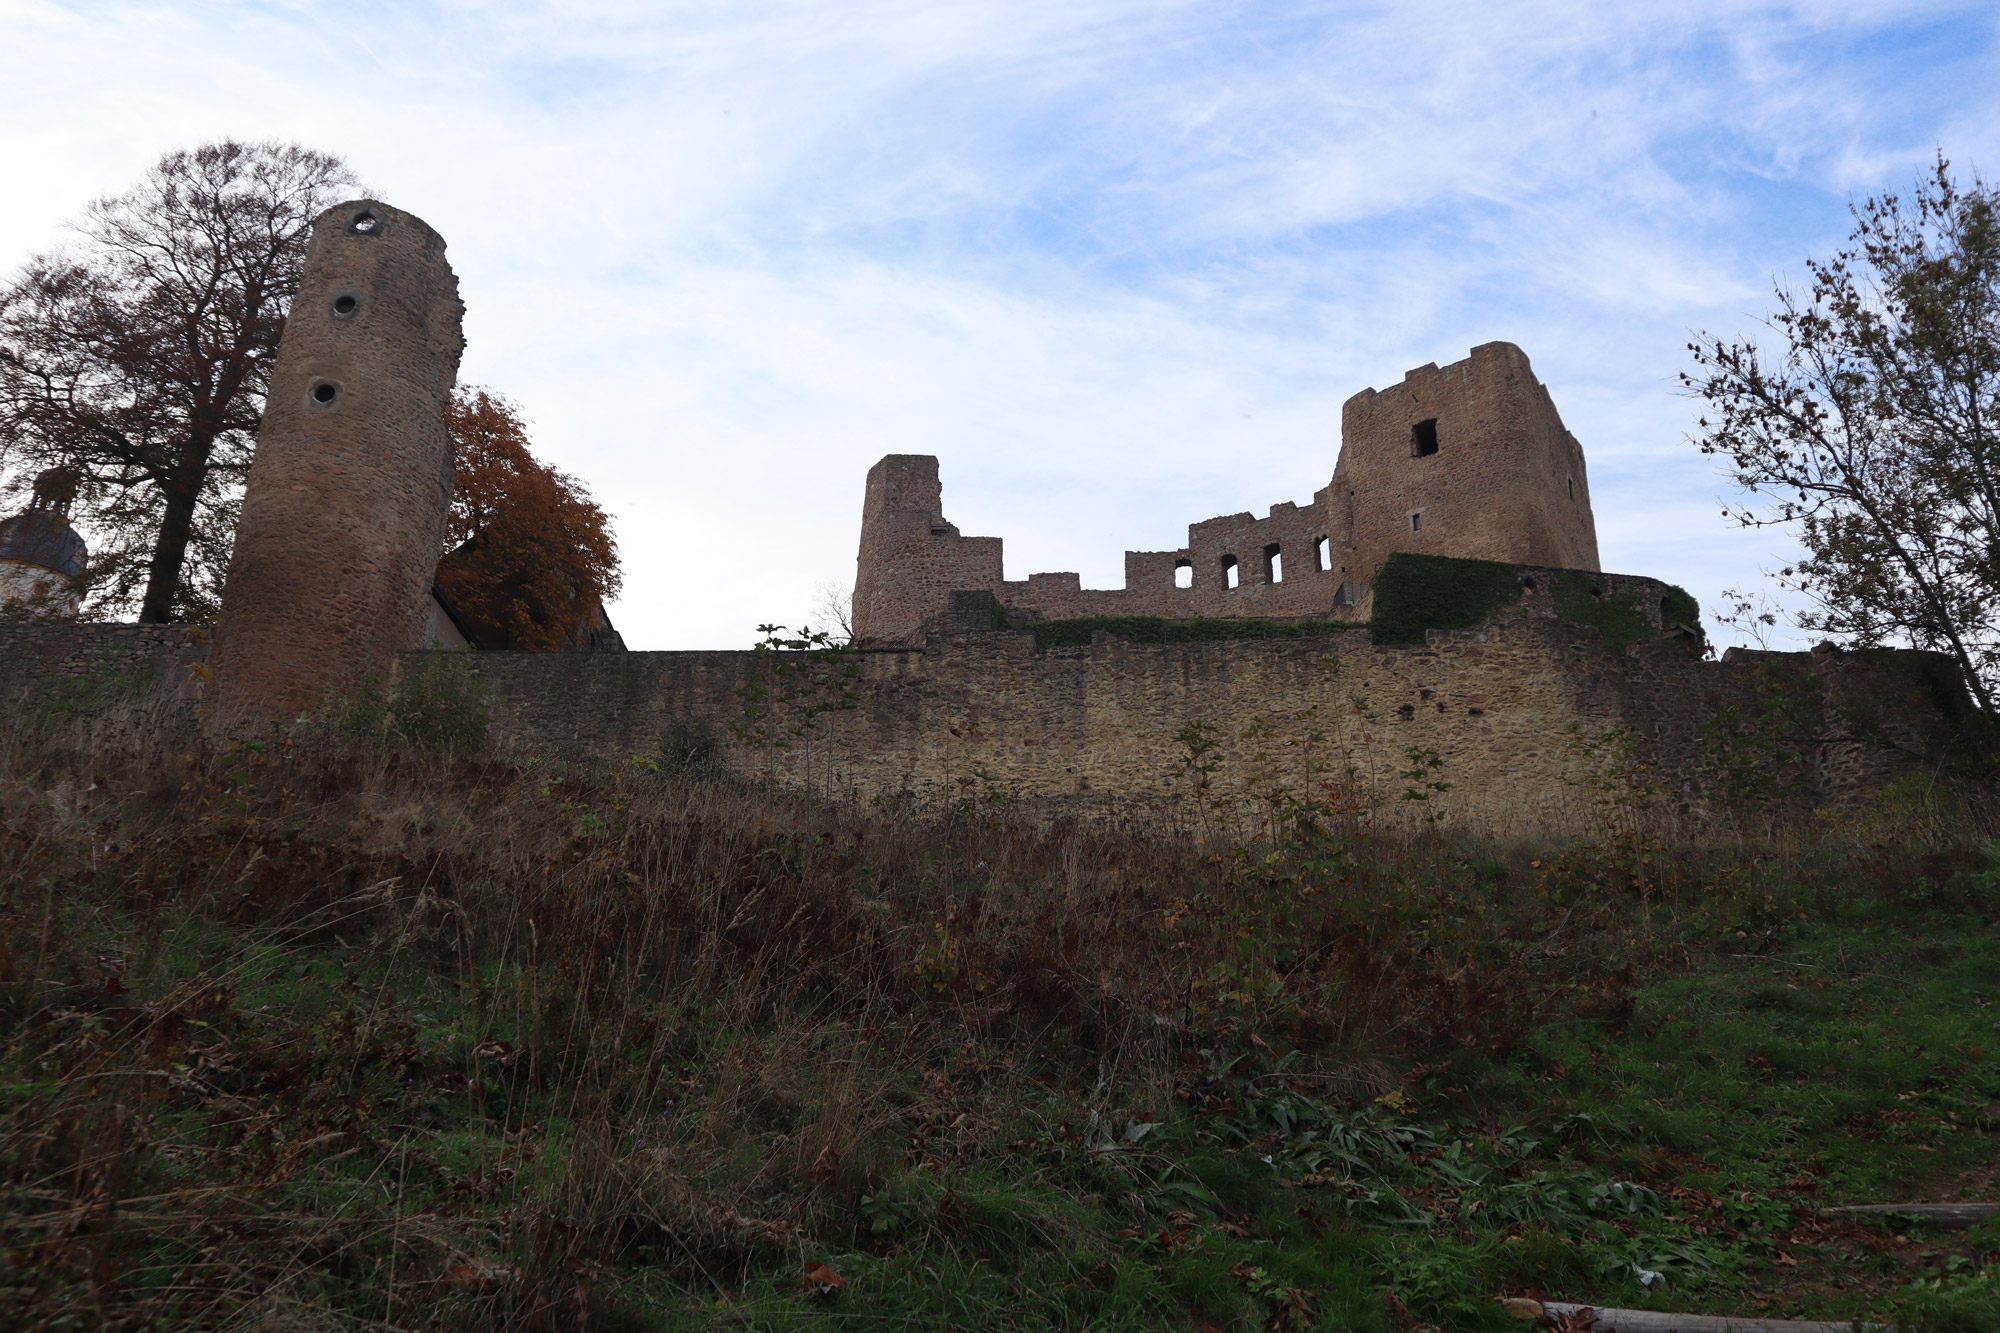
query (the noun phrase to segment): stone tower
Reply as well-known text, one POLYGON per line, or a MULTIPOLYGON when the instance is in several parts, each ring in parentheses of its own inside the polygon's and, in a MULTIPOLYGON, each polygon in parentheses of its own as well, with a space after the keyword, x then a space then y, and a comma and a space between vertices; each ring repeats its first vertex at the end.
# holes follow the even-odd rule
POLYGON ((998 587, 1002 577, 1002 541, 997 538, 965 537, 943 515, 938 458, 927 455, 887 455, 875 464, 867 475, 853 605, 853 622, 858 642, 866 646, 921 644, 929 618, 941 613, 952 591, 998 587))
POLYGON ((453 448, 443 420, 463 346, 461 301, 442 238, 421 219, 376 201, 358 200, 330 208, 315 220, 302 278, 280 345, 244 499, 212 656, 211 712, 219 721, 286 720, 388 675, 397 651, 422 647, 453 483, 453 448))
POLYGON ((1364 582, 1389 554, 1399 551, 1596 571, 1599 558, 1582 448, 1564 426, 1546 388, 1535 377, 1526 354, 1512 343, 1492 342, 1473 348, 1468 358, 1440 369, 1434 363, 1408 372, 1403 381, 1384 391, 1366 389, 1347 399, 1342 412, 1342 449, 1329 487, 1315 496, 1340 549, 1336 563, 1364 582))
POLYGON ((28 509, 0 523, 0 608, 29 617, 74 616, 80 602, 74 582, 81 573, 88 553, 84 540, 69 526, 68 514, 81 482, 78 473, 66 468, 51 468, 36 476, 28 509))

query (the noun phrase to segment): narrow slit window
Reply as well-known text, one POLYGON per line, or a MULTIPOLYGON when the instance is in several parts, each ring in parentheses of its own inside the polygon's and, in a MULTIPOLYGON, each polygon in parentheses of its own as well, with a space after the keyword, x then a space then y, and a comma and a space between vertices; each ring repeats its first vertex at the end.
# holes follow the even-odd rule
POLYGON ((1280 544, 1273 543, 1265 547, 1263 551, 1266 583, 1277 584, 1283 582, 1283 559, 1280 544))
POLYGON ((1317 539, 1315 543, 1315 560, 1317 569, 1323 573, 1332 570, 1332 562, 1330 538, 1323 536, 1317 539))
POLYGON ((1415 512, 1410 515, 1411 531, 1416 532, 1421 531, 1423 526, 1423 516, 1421 512, 1415 512))
POLYGON ((1190 589, 1193 585, 1194 568, 1191 560, 1181 559, 1176 562, 1173 572, 1173 585, 1179 589, 1190 589))
POLYGON ((1436 419, 1431 419, 1415 423, 1412 428, 1412 457, 1423 457, 1437 454, 1439 449, 1436 419))
POLYGON ((1226 555, 1221 558, 1223 578, 1225 588, 1233 590, 1239 587, 1240 581, 1240 571, 1238 561, 1234 555, 1226 555))
POLYGON ((1571 501, 1575 500, 1575 485, 1573 476, 1567 479, 1568 494, 1571 501))

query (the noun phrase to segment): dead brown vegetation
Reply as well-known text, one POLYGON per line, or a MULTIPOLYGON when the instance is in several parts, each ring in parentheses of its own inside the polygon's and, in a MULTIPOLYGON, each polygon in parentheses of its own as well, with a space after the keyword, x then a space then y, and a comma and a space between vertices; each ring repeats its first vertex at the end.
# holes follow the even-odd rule
POLYGON ((1098 1121, 1165 1120, 1176 1105, 1215 1108, 1260 1079, 1332 1096, 1373 1097, 1465 1050, 1501 1054, 1534 1022, 1565 1012, 1617 1015, 1636 968, 1671 952, 1625 935, 1635 892, 1534 891, 1544 867, 1527 853, 1478 861, 1440 837, 1380 839, 1332 793, 1280 794, 1256 838, 1222 841, 1188 828, 1050 817, 997 805, 845 808, 758 787, 660 772, 658 765, 513 764, 344 747, 326 738, 219 743, 115 714, 16 727, 0 760, 0 1017, 7 1041, 0 1151, 0 1306, 15 1327, 70 1314, 100 1325, 323 1327, 338 1309, 396 1327, 583 1327, 619 1287, 618 1268, 638 1253, 691 1289, 728 1290, 755 1256, 858 1233, 897 1172, 1081 1144, 1098 1121))

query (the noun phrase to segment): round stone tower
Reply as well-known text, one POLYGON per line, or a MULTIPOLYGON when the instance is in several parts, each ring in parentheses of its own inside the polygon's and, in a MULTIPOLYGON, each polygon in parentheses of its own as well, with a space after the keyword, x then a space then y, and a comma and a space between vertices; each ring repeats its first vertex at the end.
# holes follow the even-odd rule
POLYGON ((442 238, 419 218, 376 201, 360 200, 332 207, 315 220, 300 286, 280 344, 247 485, 212 655, 211 713, 220 721, 287 720, 387 676, 397 651, 422 647, 453 483, 453 449, 443 420, 463 347, 461 302, 442 238))
POLYGON ((34 618, 74 616, 80 603, 74 582, 83 569, 88 547, 68 523, 68 513, 81 481, 78 474, 68 468, 52 468, 37 475, 28 509, 0 523, 0 614, 34 618))

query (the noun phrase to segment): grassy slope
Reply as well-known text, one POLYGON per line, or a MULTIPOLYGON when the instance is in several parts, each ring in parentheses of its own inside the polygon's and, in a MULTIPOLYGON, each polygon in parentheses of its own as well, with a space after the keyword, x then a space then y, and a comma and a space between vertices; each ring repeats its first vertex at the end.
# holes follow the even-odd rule
POLYGON ((1394 1329, 1411 1318, 1461 1329, 1509 1327, 1491 1297, 1508 1291, 1673 1309, 1902 1316, 1938 1329, 1996 1327, 1992 1231, 1950 1238, 1827 1222, 1816 1203, 1991 1195, 2000 1139, 1995 898, 1977 859, 1817 847, 1808 854, 1671 856, 1615 839, 1549 856, 1451 843, 1372 840, 1351 791, 1283 802, 1240 844, 1160 829, 1043 827, 994 809, 869 816, 652 772, 485 768, 268 748, 130 750, 22 739, 9 752, 0 910, 0 1153, 7 1196, 0 1242, 0 1315, 16 1327, 818 1327, 1394 1329))

